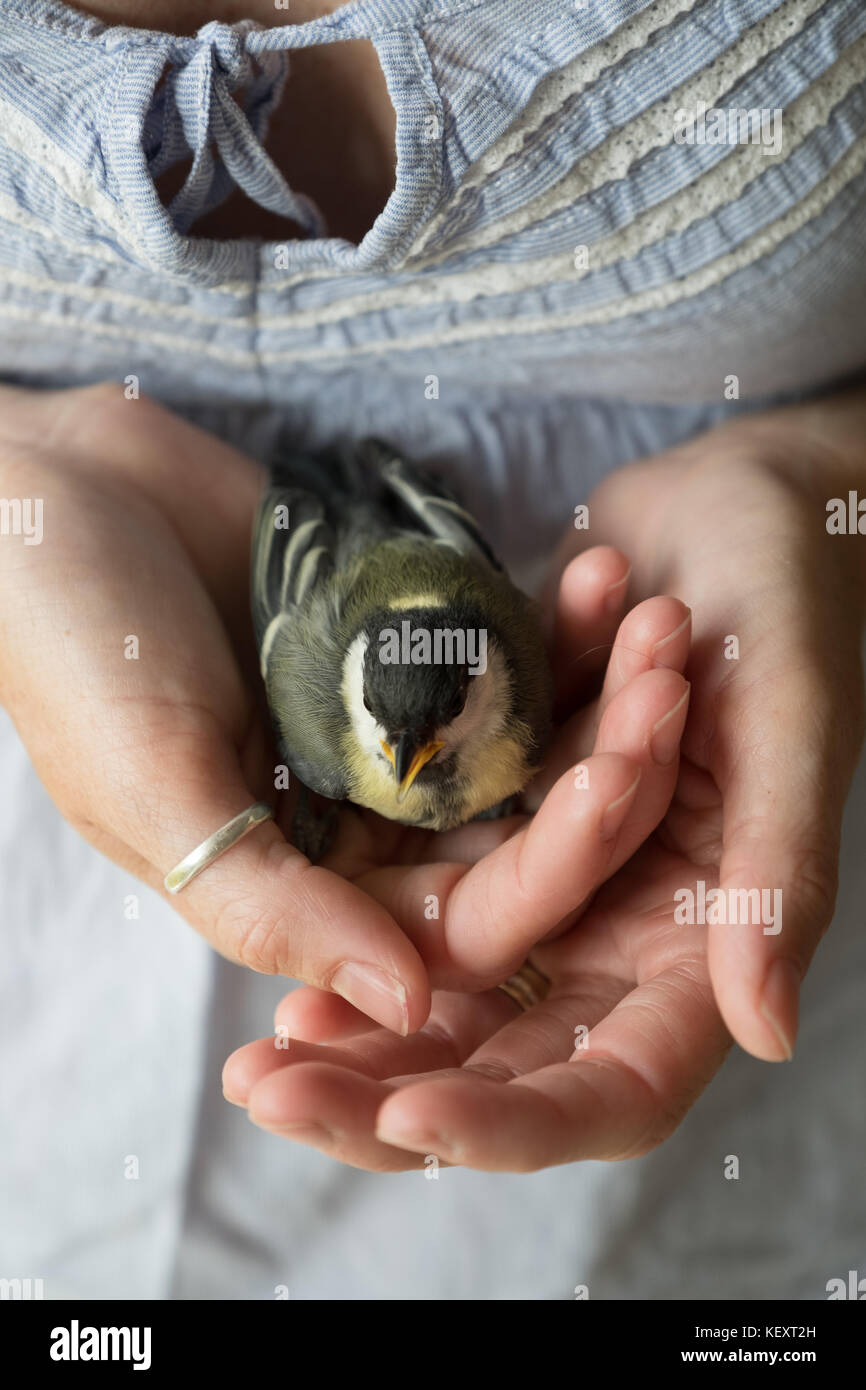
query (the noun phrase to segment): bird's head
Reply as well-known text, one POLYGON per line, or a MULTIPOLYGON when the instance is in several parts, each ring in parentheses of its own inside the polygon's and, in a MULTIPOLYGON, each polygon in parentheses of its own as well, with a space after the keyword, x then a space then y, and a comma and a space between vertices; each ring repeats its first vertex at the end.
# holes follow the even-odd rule
POLYGON ((383 733, 379 744, 394 772, 397 801, 401 801, 424 768, 429 768, 428 777, 446 772, 447 757, 441 760, 437 769, 431 768, 432 761, 448 747, 450 728, 465 709, 470 679, 467 665, 438 665, 388 664, 381 662, 373 644, 369 644, 365 656, 362 703, 383 733))
POLYGON ((466 621, 468 615, 442 607, 381 612, 367 622, 349 649, 342 690, 355 738, 368 761, 390 779, 397 804, 402 803, 414 784, 443 792, 467 772, 467 754, 503 722, 509 703, 509 684, 492 635, 488 646, 488 631, 466 621))

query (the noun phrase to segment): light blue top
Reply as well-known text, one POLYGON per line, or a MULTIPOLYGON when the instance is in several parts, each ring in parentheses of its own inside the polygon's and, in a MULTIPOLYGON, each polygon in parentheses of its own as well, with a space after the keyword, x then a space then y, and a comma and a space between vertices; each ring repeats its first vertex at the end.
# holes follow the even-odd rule
POLYGON ((269 30, 210 22, 192 39, 105 25, 48 0, 0 0, 0 248, 6 336, 0 371, 67 379, 115 371, 119 356, 134 358, 153 386, 180 380, 179 394, 261 401, 303 393, 322 373, 352 372, 475 381, 483 385, 676 403, 718 402, 725 369, 738 370, 744 397, 810 387, 861 367, 864 360, 863 276, 853 272, 864 243, 866 7, 854 0, 596 0, 585 8, 558 0, 498 0, 450 5, 439 0, 363 0, 319 21, 269 30), (374 42, 397 114, 397 179, 387 205, 359 246, 329 236, 314 205, 289 187, 259 144, 296 48, 362 36, 374 42), (699 101, 711 107, 783 109, 781 149, 676 142, 674 113, 699 101), (310 237, 284 243, 204 240, 188 234, 197 217, 220 202, 237 182, 262 205, 302 222, 310 237), (154 178, 192 149, 194 169, 167 211, 155 193, 154 178), (588 266, 575 268, 577 246, 588 247, 588 266), (244 85, 244 115, 230 94, 244 85))
MULTIPOLYGON (((736 411, 859 376, 866 365, 866 4, 850 0, 363 0, 309 24, 273 28, 209 23, 193 38, 105 25, 49 0, 0 0, 0 378, 47 386, 137 375, 141 388, 263 457, 282 418, 310 445, 373 431, 453 474, 495 545, 520 575, 535 573, 592 483, 624 460, 665 447, 736 411), (387 205, 359 246, 328 236, 319 211, 271 163, 260 144, 298 46, 372 38, 397 115, 397 181, 387 205), (196 219, 235 187, 307 229, 303 241, 210 241, 194 235, 196 219), (781 145, 690 143, 674 136, 700 101, 709 109, 781 111, 781 145), (192 152, 191 174, 168 210, 159 202, 153 179, 192 152), (729 377, 739 378, 739 400, 724 398, 729 377)), ((866 1264, 861 1138, 849 1101, 862 1080, 863 854, 846 860, 847 914, 809 978, 797 1067, 788 1074, 737 1055, 671 1143, 634 1165, 586 1165, 523 1178, 444 1171, 438 1180, 362 1175, 256 1132, 219 1097, 218 1070, 230 1049, 267 1031, 279 984, 229 966, 209 953, 164 902, 82 843, 50 807, 8 722, 0 728, 0 905, 9 970, 0 986, 0 1050, 17 1060, 5 1070, 1 1276, 45 1276, 48 1295, 264 1298, 285 1283, 294 1297, 567 1298, 584 1282, 594 1297, 823 1297, 825 1280, 866 1264), (141 894, 142 920, 124 921, 121 904, 130 892, 141 894), (727 1153, 741 1155, 743 1181, 723 1182, 727 1153), (141 1157, 141 1181, 122 1180, 123 1155, 141 1157), (805 1212, 819 1234, 820 1259, 802 1232, 805 1212)))
MULTIPOLYGON (((826 385, 861 371, 866 361, 866 141, 866 7, 858 0, 515 0, 362 0, 316 22, 272 28, 208 23, 192 38, 107 25, 50 0, 0 0, 0 378, 60 384, 135 373, 142 387, 261 454, 273 438, 275 403, 310 444, 372 428, 422 458, 442 458, 459 473, 469 455, 504 479, 514 468, 566 479, 578 494, 607 468, 700 429, 749 404, 826 385), (260 145, 296 48, 363 36, 375 44, 397 115, 397 178, 387 205, 359 246, 328 236, 317 208, 287 185, 260 145), (309 229, 304 241, 208 240, 189 234, 198 216, 221 201, 237 182, 260 203, 309 229), (700 103, 719 109, 781 111, 781 147, 677 142, 677 114, 700 103), (153 179, 191 151, 194 168, 169 209, 162 207, 153 179), (726 377, 739 379, 739 402, 725 400, 726 377), (424 396, 429 376, 438 377, 438 400, 424 396), (242 86, 244 115, 230 94, 242 86)), ((545 551, 562 519, 537 498, 534 543, 545 551)), ((504 517, 500 548, 517 547, 514 563, 530 564, 525 527, 512 534, 504 517)))

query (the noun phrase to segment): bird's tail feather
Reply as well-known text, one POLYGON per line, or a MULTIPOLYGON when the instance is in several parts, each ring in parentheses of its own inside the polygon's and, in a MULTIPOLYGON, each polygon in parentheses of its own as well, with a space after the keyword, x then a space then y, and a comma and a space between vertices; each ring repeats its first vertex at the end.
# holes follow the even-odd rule
POLYGON ((327 502, 345 503, 362 497, 369 492, 369 478, 365 489, 363 466, 356 450, 348 447, 333 447, 313 453, 301 453, 295 445, 279 445, 271 461, 271 486, 309 492, 327 502))
POLYGON ((297 496, 302 493, 321 506, 323 519, 343 537, 344 553, 350 553, 356 544, 400 530, 418 531, 443 544, 447 544, 497 569, 501 567, 476 522, 441 479, 408 461, 390 445, 378 438, 367 438, 357 443, 333 448, 311 455, 302 453, 288 442, 277 450, 272 465, 272 488, 297 496))

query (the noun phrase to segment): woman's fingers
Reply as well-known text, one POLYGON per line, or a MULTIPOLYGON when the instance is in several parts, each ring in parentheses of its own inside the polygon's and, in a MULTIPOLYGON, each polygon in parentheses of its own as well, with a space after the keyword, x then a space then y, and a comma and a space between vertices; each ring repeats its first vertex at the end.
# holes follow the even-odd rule
POLYGON ((281 1037, 263 1039, 241 1048, 227 1060, 223 1073, 224 1092, 229 1100, 248 1109, 250 1120, 272 1133, 315 1146, 346 1163, 378 1171, 396 1171, 420 1166, 418 1157, 382 1143, 374 1135, 378 1110, 396 1083, 397 1073, 421 1074, 458 1069, 462 1059, 514 1012, 514 1004, 500 991, 482 997, 437 993, 427 1026, 410 1038, 400 1039, 381 1028, 337 1047, 320 1047, 281 1037))
POLYGON ((656 671, 637 678, 609 707, 600 727, 597 753, 562 776, 526 827, 469 871, 456 885, 448 900, 445 926, 449 959, 463 969, 502 978, 503 970, 519 965, 534 945, 557 929, 640 845, 664 815, 675 785, 678 748, 688 706, 688 685, 676 672, 656 671))
POLYGON ((682 673, 686 667, 691 641, 691 610, 677 598, 670 596, 658 596, 644 601, 632 609, 620 625, 607 667, 600 698, 592 709, 593 722, 588 725, 587 735, 596 733, 603 717, 614 698, 634 679, 653 669, 669 670, 682 673))
POLYGON ((577 786, 571 774, 560 780, 536 818, 467 871, 463 864, 393 867, 370 872, 358 882, 402 924, 421 952, 434 988, 481 990, 504 979, 524 960, 527 951, 593 890, 603 873, 639 785, 638 771, 627 758, 611 754, 589 761, 588 785, 577 786))
POLYGON ((389 1089, 388 1085, 332 1064, 321 1062, 273 1073, 259 1084, 253 1093, 248 1113, 252 1122, 269 1133, 313 1147, 346 1164, 376 1172, 399 1171, 423 1166, 424 1156, 413 1155, 379 1140, 375 1134, 375 1117, 389 1089))
MULTIPOLYGON (((689 612, 678 600, 662 598, 641 606, 623 623, 623 633, 638 645, 636 655, 625 646, 606 682, 599 752, 626 753, 643 776, 615 844, 577 842, 567 814, 575 792, 582 793, 585 814, 607 810, 588 763, 577 772, 571 766, 558 795, 567 811, 563 816, 559 798, 544 810, 544 821, 534 829, 521 818, 476 823, 425 841, 420 864, 364 875, 364 888, 385 904, 421 949, 437 987, 446 988, 461 984, 477 989, 508 973, 540 938, 562 925, 608 874, 625 861, 665 813, 676 777, 676 759, 659 764, 653 751, 655 725, 667 730, 667 742, 676 747, 686 715, 686 684, 663 665, 652 674, 654 646, 666 654, 661 661, 684 665, 688 644, 689 612), (514 865, 529 837, 537 849, 538 865, 522 895, 513 893, 513 873, 505 872, 506 863, 514 865), (451 933, 459 944, 465 935, 468 954, 477 959, 477 947, 487 936, 490 946, 474 978, 466 975, 466 961, 456 962, 451 933), (549 882, 554 885, 562 911, 556 919, 544 896, 549 882), (562 864, 579 867, 580 882, 563 874, 562 864), (644 673, 632 686, 637 670, 644 673)), ((298 991, 284 1002, 294 1033, 311 1041, 336 1040, 364 1030, 368 1026, 363 1017, 316 991, 298 991)), ((614 790, 630 794, 633 775, 614 790)), ((521 859, 521 881, 525 881, 528 858, 521 859)))
POLYGON ((497 990, 481 996, 437 995, 430 1023, 417 1036, 403 1041, 380 1031, 335 1048, 292 1043, 280 1053, 269 1038, 243 1048, 227 1062, 224 1075, 227 1097, 248 1107, 252 1121, 279 1135, 314 1145, 347 1163, 380 1171, 413 1167, 411 1155, 491 1171, 527 1171, 584 1158, 617 1159, 641 1155, 668 1137, 724 1059, 731 1041, 714 1003, 704 960, 698 955, 682 958, 633 990, 612 976, 584 977, 576 970, 530 1013, 514 1015, 514 1006, 497 990))
MULTIPOLYGON (((392 1092, 379 1111, 376 1132, 379 1142, 481 1170, 523 1172, 582 1159, 623 1159, 645 1153, 669 1136, 724 1059, 730 1041, 714 1003, 703 962, 698 958, 681 962, 631 992, 593 1029, 567 1062, 558 1062, 507 1082, 492 1079, 496 1039, 484 1046, 486 1075, 472 1074, 473 1056, 458 1077, 425 1080, 392 1092)), ((582 1002, 574 1001, 573 1018, 581 1025, 582 1002)))
POLYGON ((579 699, 586 699, 607 663, 617 625, 624 610, 630 570, 628 561, 622 552, 608 546, 596 546, 573 559, 562 574, 553 602, 552 664, 557 709, 569 709, 579 699))
POLYGON ((288 1037, 312 1043, 341 1041, 370 1031, 377 1026, 372 1020, 340 996, 313 986, 300 986, 285 996, 275 1011, 275 1025, 288 1037))
POLYGON ((416 1033, 405 1039, 379 1027, 334 1044, 321 1045, 299 1040, 286 1024, 285 1000, 277 1010, 275 1035, 241 1047, 229 1058, 224 1067, 224 1090, 233 1103, 248 1105, 253 1089, 270 1073, 312 1062, 328 1062, 384 1081, 408 1073, 421 1073, 460 1066, 465 1058, 514 1014, 516 1005, 500 990, 474 996, 437 991, 427 1023, 416 1033))
POLYGON ((426 964, 433 988, 482 990, 502 980, 520 965, 534 945, 559 929, 610 874, 634 852, 666 812, 675 784, 678 747, 688 704, 688 685, 677 672, 657 669, 634 680, 610 703, 599 732, 599 753, 565 774, 551 791, 537 814, 468 869, 464 863, 418 864, 372 870, 358 879, 358 884, 389 911, 416 944, 426 964))
POLYGON ((567 768, 593 751, 600 722, 611 701, 636 677, 654 669, 662 668, 681 672, 685 669, 691 638, 691 611, 677 598, 660 596, 642 602, 629 612, 619 626, 612 649, 606 649, 607 667, 600 698, 580 710, 559 729, 543 767, 523 796, 523 804, 528 811, 537 810, 548 791, 567 768))

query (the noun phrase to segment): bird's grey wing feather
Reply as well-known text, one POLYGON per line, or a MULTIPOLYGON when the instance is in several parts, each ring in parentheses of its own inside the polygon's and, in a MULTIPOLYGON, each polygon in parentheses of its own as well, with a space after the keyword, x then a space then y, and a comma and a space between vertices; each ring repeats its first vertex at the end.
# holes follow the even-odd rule
POLYGON ((320 582, 334 570, 335 533, 327 522, 323 500, 300 488, 277 486, 268 489, 261 499, 253 528, 251 597, 255 632, 264 667, 266 663, 265 643, 273 638, 274 624, 290 619, 291 610, 301 608, 320 582))
POLYGON ((339 724, 341 708, 334 682, 340 667, 341 651, 329 649, 335 638, 322 612, 316 621, 316 609, 330 601, 321 586, 333 575, 336 540, 322 499, 304 487, 275 481, 260 501, 253 528, 251 575, 252 610, 261 666, 280 747, 294 773, 311 789, 339 800, 345 796, 344 778, 335 754, 334 730, 339 724))
POLYGON ((380 440, 365 440, 361 447, 363 457, 377 472, 383 484, 412 517, 417 527, 438 542, 452 546, 462 554, 469 555, 498 570, 503 569, 473 517, 448 492, 442 483, 429 477, 411 466, 395 451, 380 440))

